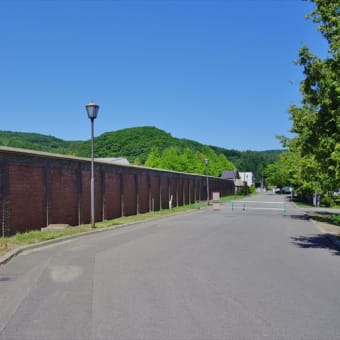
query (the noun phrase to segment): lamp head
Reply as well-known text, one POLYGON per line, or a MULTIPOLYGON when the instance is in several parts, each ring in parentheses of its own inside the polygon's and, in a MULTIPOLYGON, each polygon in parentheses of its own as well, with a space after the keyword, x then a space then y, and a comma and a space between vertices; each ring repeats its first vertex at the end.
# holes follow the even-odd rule
POLYGON ((86 105, 86 109, 88 116, 88 118, 92 120, 95 119, 96 119, 99 109, 99 105, 93 102, 91 102, 86 105))

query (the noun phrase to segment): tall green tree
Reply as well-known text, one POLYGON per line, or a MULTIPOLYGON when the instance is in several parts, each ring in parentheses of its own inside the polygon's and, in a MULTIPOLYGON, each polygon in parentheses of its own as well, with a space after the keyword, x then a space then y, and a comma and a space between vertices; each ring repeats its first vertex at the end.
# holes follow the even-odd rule
POLYGON ((159 150, 157 147, 153 147, 150 152, 148 157, 145 163, 146 166, 149 167, 156 168, 160 168, 161 166, 161 155, 159 150))
POLYGON ((146 166, 183 172, 202 174, 206 173, 205 159, 209 159, 209 164, 207 169, 210 176, 219 177, 224 170, 234 170, 235 166, 222 154, 218 155, 209 147, 204 147, 201 152, 197 152, 187 147, 183 152, 179 149, 175 147, 169 147, 160 152, 158 148, 153 148, 145 164, 146 166))
POLYGON ((319 25, 318 29, 327 41, 329 48, 327 57, 323 59, 313 54, 307 46, 302 47, 299 52, 299 58, 296 63, 303 68, 305 78, 301 83, 300 91, 302 96, 301 106, 292 105, 289 110, 293 123, 292 130, 296 135, 289 143, 290 152, 296 153, 302 160, 298 163, 305 169, 300 169, 300 174, 310 182, 300 186, 309 190, 330 190, 340 186, 339 162, 340 156, 340 59, 339 51, 340 47, 340 0, 309 0, 315 4, 315 8, 307 17, 319 25), (308 172, 303 170, 308 168, 308 172))

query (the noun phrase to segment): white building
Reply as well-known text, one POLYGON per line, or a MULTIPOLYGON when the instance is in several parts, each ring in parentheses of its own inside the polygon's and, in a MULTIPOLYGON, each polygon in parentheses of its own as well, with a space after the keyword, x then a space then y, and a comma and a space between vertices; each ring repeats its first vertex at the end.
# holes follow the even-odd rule
POLYGON ((239 172, 239 178, 243 183, 246 182, 248 187, 255 185, 255 177, 253 173, 254 172, 239 172))

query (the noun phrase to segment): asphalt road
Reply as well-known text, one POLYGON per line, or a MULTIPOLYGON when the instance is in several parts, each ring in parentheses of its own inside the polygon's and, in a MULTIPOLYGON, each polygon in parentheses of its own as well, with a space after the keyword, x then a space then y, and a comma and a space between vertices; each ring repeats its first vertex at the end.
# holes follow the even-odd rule
MULTIPOLYGON (((82 339, 179 339, 340 339, 340 252, 333 247, 312 222, 304 219, 302 213, 288 203, 286 214, 278 210, 231 210, 228 203, 215 212, 211 207, 75 239, 22 253, 0 268, 0 339, 82 339)), ((252 201, 281 201, 284 197, 268 194, 252 197, 252 201)), ((267 209, 273 205, 262 203, 267 209)))

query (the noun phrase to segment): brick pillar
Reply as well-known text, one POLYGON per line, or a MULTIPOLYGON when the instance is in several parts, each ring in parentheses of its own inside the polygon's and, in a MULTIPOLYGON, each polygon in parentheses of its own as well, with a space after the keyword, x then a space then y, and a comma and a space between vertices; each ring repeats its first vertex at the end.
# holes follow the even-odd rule
POLYGON ((9 204, 9 199, 8 195, 9 191, 9 182, 8 165, 7 161, 3 159, 3 160, 0 161, 0 191, 1 209, 0 213, 1 217, 1 236, 9 236, 11 231, 10 228, 9 204))
POLYGON ((101 196, 102 208, 102 220, 103 222, 106 218, 106 193, 105 176, 105 170, 101 170, 100 173, 101 192, 102 198, 101 196))
POLYGON ((46 227, 50 224, 51 216, 51 165, 49 160, 47 160, 44 170, 45 188, 45 194, 46 214, 46 227))
POLYGON ((122 217, 125 216, 124 201, 124 178, 121 170, 119 174, 120 185, 121 201, 121 215, 122 217))
POLYGON ((139 190, 140 192, 139 188, 138 175, 136 174, 134 174, 135 189, 136 201, 136 214, 139 214, 140 212, 140 205, 139 190))

